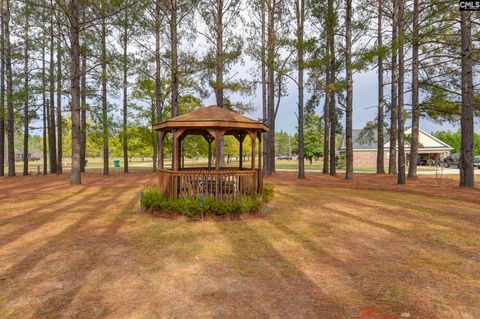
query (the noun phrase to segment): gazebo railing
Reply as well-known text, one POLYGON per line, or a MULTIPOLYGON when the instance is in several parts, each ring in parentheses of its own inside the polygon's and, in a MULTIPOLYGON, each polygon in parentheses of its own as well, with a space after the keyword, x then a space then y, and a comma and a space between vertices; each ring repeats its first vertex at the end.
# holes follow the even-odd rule
POLYGON ((185 168, 179 171, 165 170, 159 170, 159 189, 168 197, 176 198, 189 197, 193 198, 212 197, 223 200, 237 200, 245 196, 251 197, 261 192, 262 186, 261 170, 233 170, 228 168, 220 171, 212 171, 205 168, 197 168, 189 169, 185 168))

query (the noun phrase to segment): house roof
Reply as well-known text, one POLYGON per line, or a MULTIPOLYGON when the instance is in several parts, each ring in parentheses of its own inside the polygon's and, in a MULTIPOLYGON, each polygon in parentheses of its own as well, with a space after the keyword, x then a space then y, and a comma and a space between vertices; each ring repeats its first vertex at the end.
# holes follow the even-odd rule
MULTIPOLYGON (((366 131, 362 129, 355 129, 352 131, 353 143, 353 150, 377 150, 377 138, 378 134, 376 130, 366 131)), ((420 144, 419 149, 428 150, 432 150, 449 151, 453 149, 451 146, 445 143, 437 138, 419 128, 420 137, 419 135, 419 142, 420 144)), ((387 132, 384 136, 384 147, 388 148, 390 144, 389 141, 389 135, 387 132)), ((346 144, 345 135, 343 135, 340 151, 346 151, 346 144)), ((411 127, 407 127, 405 130, 405 134, 407 135, 411 134, 411 127)), ((405 147, 408 151, 411 145, 405 140, 405 147)))
POLYGON ((221 128, 244 129, 260 130, 261 131, 268 132, 268 127, 263 123, 226 109, 214 105, 199 109, 189 113, 177 116, 154 125, 154 129, 159 130, 166 130, 176 128, 194 128, 198 129, 205 128, 221 128))

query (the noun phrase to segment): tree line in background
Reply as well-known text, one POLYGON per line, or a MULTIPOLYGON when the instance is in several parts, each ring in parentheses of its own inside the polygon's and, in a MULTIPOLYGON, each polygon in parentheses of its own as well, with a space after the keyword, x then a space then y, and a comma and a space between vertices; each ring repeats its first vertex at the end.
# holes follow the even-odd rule
MULTIPOLYGON (((421 117, 461 124, 461 146, 460 185, 473 187, 474 117, 479 108, 474 72, 479 58, 474 53, 474 45, 478 38, 478 13, 460 12, 457 1, 409 0, 294 0, 43 0, 1 0, 1 24, 0 175, 4 174, 4 161, 8 162, 8 175, 15 175, 15 132, 23 132, 24 174, 28 174, 28 153, 32 132, 41 132, 44 163, 43 173, 62 173, 62 159, 65 154, 72 154, 71 183, 80 184, 90 139, 101 141, 105 175, 109 173, 109 158, 113 144, 120 142, 127 173, 129 156, 142 131, 151 148, 155 170, 158 157, 158 135, 151 128, 154 123, 203 106, 202 100, 213 94, 217 105, 241 112, 252 111, 252 105, 241 102, 257 90, 261 91, 262 120, 271 128, 264 140, 264 173, 269 175, 275 172, 275 122, 282 99, 294 83, 298 93, 297 127, 298 177, 305 178, 304 161, 319 153, 318 148, 322 148, 324 173, 335 175, 338 149, 336 135, 344 131, 346 140, 346 179, 353 179, 353 142, 352 138, 354 74, 376 69, 378 76, 378 96, 377 115, 371 126, 376 128, 378 139, 377 173, 383 174, 385 136, 389 136, 389 158, 388 173, 397 175, 400 185, 406 182, 404 121, 412 119, 410 162, 416 164, 418 155, 418 130, 421 117), (238 74, 239 66, 248 61, 258 65, 247 80, 238 74), (305 91, 312 97, 305 102, 305 91)), ((408 177, 416 178, 416 165, 409 165, 408 177)))

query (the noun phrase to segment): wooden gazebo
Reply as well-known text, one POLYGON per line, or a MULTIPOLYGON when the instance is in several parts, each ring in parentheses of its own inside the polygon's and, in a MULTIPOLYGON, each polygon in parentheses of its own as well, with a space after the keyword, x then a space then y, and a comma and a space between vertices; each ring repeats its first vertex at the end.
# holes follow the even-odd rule
POLYGON ((268 127, 263 123, 217 106, 211 106, 163 121, 155 125, 154 129, 160 132, 159 169, 159 188, 166 196, 175 198, 184 197, 200 198, 210 196, 224 200, 236 200, 244 196, 254 196, 262 191, 263 182, 261 134, 268 131, 268 127), (202 135, 208 143, 208 167, 182 167, 182 149, 181 144, 183 139, 189 135, 202 135), (222 137, 228 135, 234 136, 239 141, 239 167, 227 167, 221 166, 222 161, 221 157, 223 144, 221 143, 222 137), (173 134, 172 169, 165 169, 164 162, 165 155, 164 148, 165 135, 169 133, 173 134), (243 142, 247 135, 251 140, 251 161, 250 165, 244 163, 243 142), (212 144, 215 140, 215 156, 214 167, 212 167, 212 144))

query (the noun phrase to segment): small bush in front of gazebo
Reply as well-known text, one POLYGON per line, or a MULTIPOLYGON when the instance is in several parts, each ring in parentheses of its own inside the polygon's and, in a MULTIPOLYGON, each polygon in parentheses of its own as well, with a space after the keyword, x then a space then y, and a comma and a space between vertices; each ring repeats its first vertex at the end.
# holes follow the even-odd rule
POLYGON ((239 216, 243 214, 256 214, 263 208, 264 204, 270 201, 273 197, 274 191, 273 186, 269 184, 265 184, 264 191, 262 194, 254 197, 243 197, 236 201, 228 201, 218 200, 212 197, 206 197, 201 199, 197 199, 189 197, 185 197, 176 199, 169 198, 162 194, 157 187, 153 186, 146 189, 143 193, 141 201, 142 208, 153 213, 165 213, 171 216, 179 215, 191 218, 210 216, 239 216))

